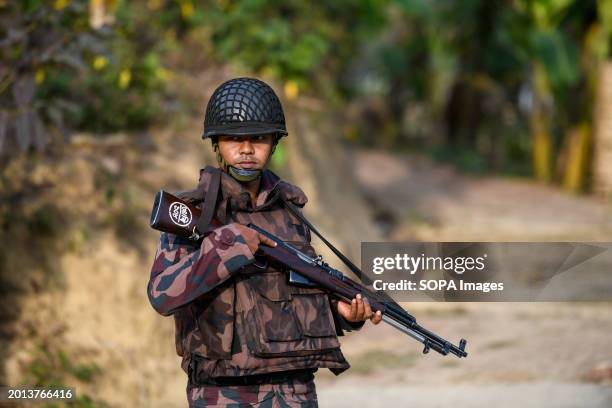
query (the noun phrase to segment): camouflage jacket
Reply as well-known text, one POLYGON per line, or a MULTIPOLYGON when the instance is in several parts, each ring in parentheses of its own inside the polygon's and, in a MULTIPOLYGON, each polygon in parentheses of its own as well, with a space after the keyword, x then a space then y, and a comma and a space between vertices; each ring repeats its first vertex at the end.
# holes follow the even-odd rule
MULTIPOLYGON (((343 334, 343 330, 359 329, 362 324, 350 324, 337 314, 335 304, 324 292, 316 288, 306 288, 288 285, 285 273, 267 265, 255 262, 254 257, 235 225, 253 222, 313 256, 314 251, 310 244, 310 231, 282 205, 280 196, 302 208, 308 200, 301 189, 281 180, 269 170, 264 170, 256 204, 253 209, 249 193, 241 184, 226 173, 222 173, 220 197, 212 225, 213 231, 198 242, 162 232, 148 285, 148 295, 153 308, 166 317, 172 314, 175 320, 177 353, 183 357, 182 367, 192 379, 194 375, 200 380, 210 377, 246 375, 305 368, 326 367, 338 374, 350 367, 341 352, 337 336, 343 334)), ((210 174, 201 169, 198 188, 177 195, 201 207, 197 191, 206 191, 210 182, 210 174)))

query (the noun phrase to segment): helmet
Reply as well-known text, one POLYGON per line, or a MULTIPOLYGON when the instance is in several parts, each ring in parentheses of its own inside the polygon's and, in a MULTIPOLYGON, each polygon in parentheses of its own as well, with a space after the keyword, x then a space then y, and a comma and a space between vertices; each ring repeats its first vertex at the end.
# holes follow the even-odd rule
POLYGON ((226 81, 215 90, 208 103, 205 114, 203 139, 216 137, 222 135, 251 135, 274 134, 277 140, 281 137, 287 135, 284 115, 281 103, 271 87, 262 81, 254 78, 237 78, 226 81))

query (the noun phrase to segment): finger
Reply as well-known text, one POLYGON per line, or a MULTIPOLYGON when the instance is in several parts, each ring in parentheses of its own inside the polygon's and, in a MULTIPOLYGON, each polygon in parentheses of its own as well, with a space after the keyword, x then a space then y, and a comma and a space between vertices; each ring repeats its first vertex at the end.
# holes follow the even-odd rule
POLYGON ((371 318, 371 322, 376 325, 380 323, 382 320, 382 314, 380 310, 379 309, 371 318))
POLYGON ((357 319, 360 320, 364 320, 364 316, 365 308, 363 300, 361 296, 361 294, 357 294, 356 299, 357 297, 357 319))
POLYGON ((373 316, 373 312, 371 308, 371 306, 367 297, 363 299, 364 305, 364 310, 365 318, 369 319, 373 316))
POLYGON ((351 303, 347 302, 341 300, 339 301, 338 301, 336 305, 337 309, 338 312, 344 315, 348 313, 347 312, 350 314, 351 303))
POLYGON ((350 316, 352 321, 355 321, 357 318, 357 309, 358 311, 357 303, 357 299, 355 298, 351 300, 351 305, 350 316))
POLYGON ((262 234, 259 234, 259 239, 262 244, 272 247, 276 247, 277 245, 277 243, 268 237, 262 234))
POLYGON ((249 228, 245 227, 240 231, 246 241, 249 242, 257 242, 257 246, 259 243, 259 239, 258 237, 259 233, 249 228))
POLYGON ((258 245, 254 245, 250 243, 246 244, 248 245, 250 251, 254 254, 256 254, 258 250, 258 245))

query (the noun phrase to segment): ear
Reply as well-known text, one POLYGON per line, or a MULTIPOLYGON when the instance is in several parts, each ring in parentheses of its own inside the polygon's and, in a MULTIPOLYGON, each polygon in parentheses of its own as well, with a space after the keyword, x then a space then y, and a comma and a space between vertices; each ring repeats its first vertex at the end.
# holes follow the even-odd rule
POLYGON ((279 134, 275 134, 274 133, 273 138, 271 153, 270 152, 271 156, 273 154, 280 139, 281 138, 277 135, 279 134))

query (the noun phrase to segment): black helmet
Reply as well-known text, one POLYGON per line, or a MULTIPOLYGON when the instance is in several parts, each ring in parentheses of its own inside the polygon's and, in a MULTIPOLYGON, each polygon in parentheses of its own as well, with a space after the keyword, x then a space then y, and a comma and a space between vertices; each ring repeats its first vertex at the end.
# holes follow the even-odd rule
POLYGON ((271 87, 262 81, 252 78, 235 78, 223 83, 215 90, 208 103, 205 115, 203 138, 209 138, 221 135, 250 135, 275 134, 277 139, 287 135, 284 115, 281 103, 271 87))

